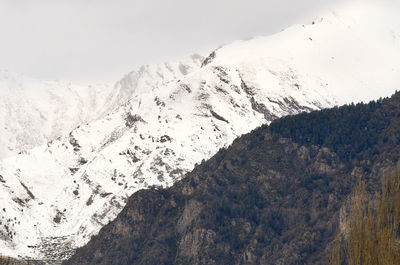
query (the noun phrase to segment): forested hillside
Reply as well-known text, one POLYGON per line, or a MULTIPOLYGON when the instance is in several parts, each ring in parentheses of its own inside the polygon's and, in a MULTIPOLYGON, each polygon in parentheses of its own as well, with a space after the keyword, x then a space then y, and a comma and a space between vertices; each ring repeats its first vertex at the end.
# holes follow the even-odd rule
POLYGON ((381 179, 394 169, 400 157, 400 92, 389 98, 366 104, 352 105, 279 119, 268 126, 263 126, 238 139, 227 149, 220 150, 215 156, 199 165, 181 181, 168 189, 155 189, 139 191, 130 198, 125 208, 114 221, 107 225, 91 241, 64 264, 286 264, 328 264, 335 234, 339 229, 339 224, 345 221, 349 196, 360 178, 364 179, 368 188, 372 190, 380 186, 381 179))

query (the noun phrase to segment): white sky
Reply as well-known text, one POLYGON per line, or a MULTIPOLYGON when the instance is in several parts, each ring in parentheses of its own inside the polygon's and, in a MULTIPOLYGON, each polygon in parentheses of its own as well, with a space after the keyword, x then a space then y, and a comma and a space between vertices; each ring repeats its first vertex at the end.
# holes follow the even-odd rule
POLYGON ((325 9, 341 0, 179 0, 4 0, 0 0, 0 69, 5 69, 43 79, 61 79, 79 82, 114 82, 130 71, 144 64, 175 60, 196 52, 207 52, 220 46, 238 39, 244 39, 259 35, 269 35, 297 22, 303 21, 321 9, 325 9))

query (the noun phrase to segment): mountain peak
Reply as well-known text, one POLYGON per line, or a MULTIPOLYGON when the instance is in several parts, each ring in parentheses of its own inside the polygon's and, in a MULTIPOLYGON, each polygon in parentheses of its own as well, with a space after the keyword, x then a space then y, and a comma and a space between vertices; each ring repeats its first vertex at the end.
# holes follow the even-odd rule
MULTIPOLYGON (((106 224, 115 218, 127 202, 127 198, 138 190, 156 186, 170 186, 194 168, 195 164, 211 157, 221 148, 229 146, 235 138, 277 118, 302 112, 316 110, 348 102, 364 101, 393 93, 399 87, 400 56, 398 15, 390 11, 387 18, 381 21, 383 10, 365 9, 361 6, 358 12, 334 13, 315 22, 304 25, 296 25, 274 35, 236 42, 217 49, 206 58, 196 55, 176 63, 166 63, 145 66, 128 74, 106 93, 101 98, 94 106, 108 107, 102 116, 82 124, 63 136, 19 155, 4 159, 0 164, 0 202, 5 210, 0 213, 0 217, 10 230, 0 238, 0 247, 11 256, 22 256, 45 259, 63 259, 71 255, 71 248, 81 247, 106 224), (364 17, 363 12, 372 15, 364 17)), ((56 101, 59 108, 71 110, 71 105, 56 101)), ((71 117, 61 112, 61 120, 67 120, 71 117)), ((50 94, 53 99, 60 95, 50 94)))

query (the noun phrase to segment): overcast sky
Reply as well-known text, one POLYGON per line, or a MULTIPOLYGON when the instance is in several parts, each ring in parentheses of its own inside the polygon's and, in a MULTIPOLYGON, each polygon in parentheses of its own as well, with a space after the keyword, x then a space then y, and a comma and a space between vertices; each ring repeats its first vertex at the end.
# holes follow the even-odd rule
POLYGON ((144 64, 175 60, 196 52, 205 52, 238 39, 244 39, 259 35, 268 35, 278 31, 296 22, 301 22, 312 16, 321 9, 325 9, 341 0, 175 0, 4 0, 0 0, 0 68, 9 70, 44 79, 61 79, 79 82, 114 82, 130 71, 144 64))

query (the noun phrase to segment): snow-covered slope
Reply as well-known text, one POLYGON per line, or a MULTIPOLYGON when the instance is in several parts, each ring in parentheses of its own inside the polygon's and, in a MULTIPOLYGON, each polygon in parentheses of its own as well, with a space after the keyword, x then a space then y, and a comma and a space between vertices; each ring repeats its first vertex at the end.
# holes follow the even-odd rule
POLYGON ((155 87, 163 85, 177 78, 183 77, 194 68, 200 66, 203 57, 196 55, 176 64, 163 64, 155 66, 144 66, 137 71, 131 72, 121 81, 114 85, 104 84, 83 86, 63 81, 45 81, 27 77, 19 74, 0 69, 0 160, 5 158, 30 149, 67 134, 79 125, 87 123, 103 116, 130 99, 134 93, 141 93, 137 90, 146 87, 155 87))
POLYGON ((118 102, 108 100, 109 97, 114 94, 113 87, 109 85, 80 86, 66 82, 58 81, 43 81, 27 77, 7 71, 1 70, 0 76, 0 159, 11 156, 23 151, 42 144, 66 134, 80 124, 88 122, 98 118, 112 109, 118 106, 118 102))
POLYGON ((200 65, 201 57, 188 58, 191 64, 178 63, 144 67, 139 71, 128 75, 116 85, 118 94, 131 99, 106 116, 74 130, 67 136, 35 148, 25 153, 5 159, 0 165, 0 251, 7 255, 15 256, 19 255, 44 259, 66 258, 73 249, 84 244, 105 224, 114 218, 122 209, 128 196, 138 190, 152 186, 169 186, 193 168, 195 164, 214 155, 219 148, 229 145, 236 137, 278 117, 285 115, 327 107, 347 102, 366 100, 391 94, 400 86, 400 21, 397 17, 399 9, 389 9, 362 1, 325 14, 306 25, 297 25, 270 37, 260 37, 247 41, 240 41, 216 50, 200 65))

